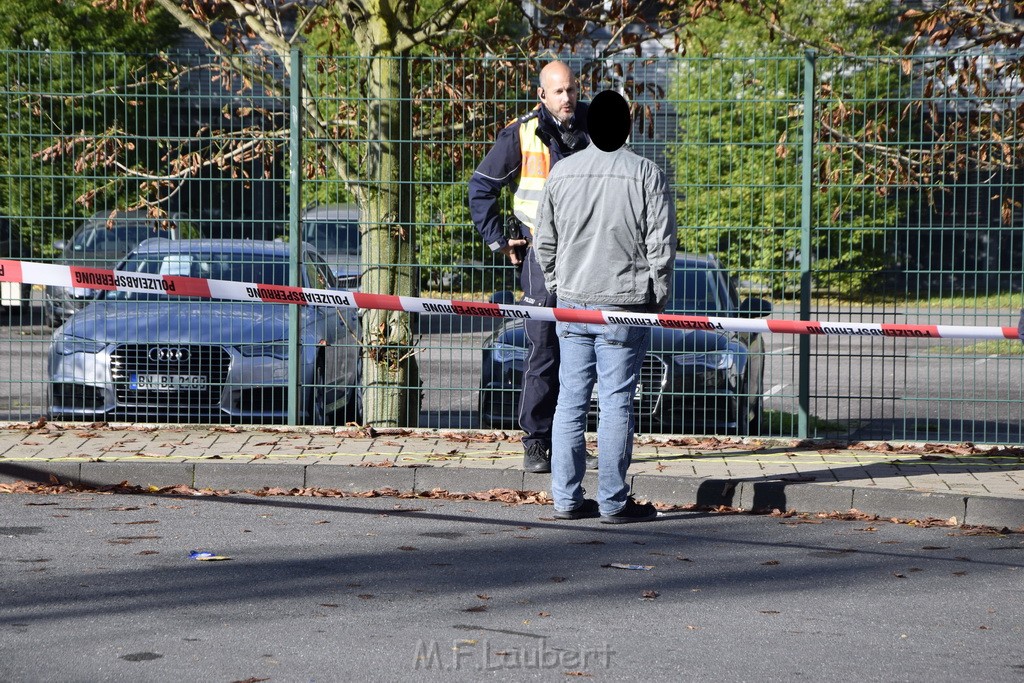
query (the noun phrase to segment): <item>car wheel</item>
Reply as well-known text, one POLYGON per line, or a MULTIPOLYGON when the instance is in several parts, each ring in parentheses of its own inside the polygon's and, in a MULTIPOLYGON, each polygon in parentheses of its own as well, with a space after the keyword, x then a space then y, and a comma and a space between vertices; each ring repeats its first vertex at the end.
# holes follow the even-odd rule
POLYGON ((516 418, 501 411, 495 410, 492 392, 482 390, 479 392, 478 407, 478 415, 479 427, 482 429, 518 429, 518 423, 516 418))
POLYGON ((306 412, 308 424, 320 426, 327 424, 327 416, 326 412, 327 398, 326 376, 322 360, 318 358, 313 380, 313 386, 311 392, 309 392, 311 404, 306 412))
POLYGON ((486 395, 482 390, 478 395, 478 414, 479 428, 484 429, 489 429, 494 427, 492 421, 487 417, 485 417, 485 411, 487 402, 486 395))
POLYGON ((735 435, 742 437, 749 436, 751 432, 752 421, 748 417, 750 413, 750 398, 745 395, 741 395, 737 398, 736 405, 736 412, 734 413, 735 425, 735 435))
POLYGON ((762 434, 764 427, 763 421, 764 419, 763 400, 758 399, 753 409, 751 418, 749 422, 748 434, 752 436, 758 436, 762 434))
POLYGON ((361 426, 363 422, 362 415, 362 390, 359 388, 352 388, 348 390, 349 392, 349 397, 344 410, 344 416, 343 424, 353 423, 361 426))

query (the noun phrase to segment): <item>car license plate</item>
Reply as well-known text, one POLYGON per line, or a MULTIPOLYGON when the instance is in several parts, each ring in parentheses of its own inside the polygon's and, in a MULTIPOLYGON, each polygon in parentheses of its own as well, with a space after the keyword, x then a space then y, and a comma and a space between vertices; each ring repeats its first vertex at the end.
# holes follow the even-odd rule
POLYGON ((130 381, 130 385, 133 390, 148 391, 192 391, 205 389, 207 385, 207 376, 193 375, 155 374, 133 374, 130 381))

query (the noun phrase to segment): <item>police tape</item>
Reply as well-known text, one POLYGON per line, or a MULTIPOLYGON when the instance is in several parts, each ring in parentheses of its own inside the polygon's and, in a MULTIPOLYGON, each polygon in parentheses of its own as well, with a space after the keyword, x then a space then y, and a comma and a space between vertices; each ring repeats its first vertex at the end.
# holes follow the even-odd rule
POLYGON ((385 310, 510 319, 670 328, 674 329, 815 335, 862 336, 904 338, 1019 339, 1018 327, 1001 327, 835 322, 735 318, 552 308, 413 297, 208 279, 174 275, 160 275, 0 259, 0 281, 47 286, 142 293, 164 293, 171 296, 201 297, 265 303, 385 310))

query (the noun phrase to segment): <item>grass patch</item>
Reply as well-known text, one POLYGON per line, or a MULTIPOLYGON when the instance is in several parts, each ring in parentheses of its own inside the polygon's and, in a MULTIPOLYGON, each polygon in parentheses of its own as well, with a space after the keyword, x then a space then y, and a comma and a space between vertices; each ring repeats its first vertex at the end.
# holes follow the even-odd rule
POLYGON ((1019 356, 1024 355, 1024 344, 1016 340, 985 340, 976 342, 968 342, 963 344, 934 346, 927 349, 928 354, 984 357, 989 356, 1019 356))
MULTIPOLYGON (((798 414, 774 410, 765 410, 763 417, 762 430, 763 434, 773 436, 796 436, 798 432, 798 414)), ((848 422, 829 421, 812 415, 808 419, 808 432, 813 433, 847 433, 851 427, 848 422)))

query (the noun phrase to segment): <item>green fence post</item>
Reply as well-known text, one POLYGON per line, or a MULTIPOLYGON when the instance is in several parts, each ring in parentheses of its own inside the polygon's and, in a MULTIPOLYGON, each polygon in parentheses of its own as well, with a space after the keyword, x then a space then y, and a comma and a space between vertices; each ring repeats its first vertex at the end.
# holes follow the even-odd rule
MULTIPOLYGON (((811 318, 811 244, 813 156, 814 150, 814 122, 816 71, 816 51, 809 50, 804 53, 804 96, 801 193, 800 302, 800 320, 808 322, 811 318)), ((810 337, 803 333, 799 338, 799 359, 798 382, 799 401, 798 420, 798 437, 802 439, 809 437, 810 386, 810 337)))
MULTIPOLYGON (((299 261, 301 241, 300 217, 301 209, 301 92, 302 62, 301 53, 298 48, 292 48, 290 57, 289 123, 290 133, 289 178, 289 252, 290 286, 299 286, 301 282, 299 261)), ((290 305, 288 350, 288 425, 297 425, 300 417, 300 391, 302 387, 299 335, 299 310, 297 305, 290 305)))

